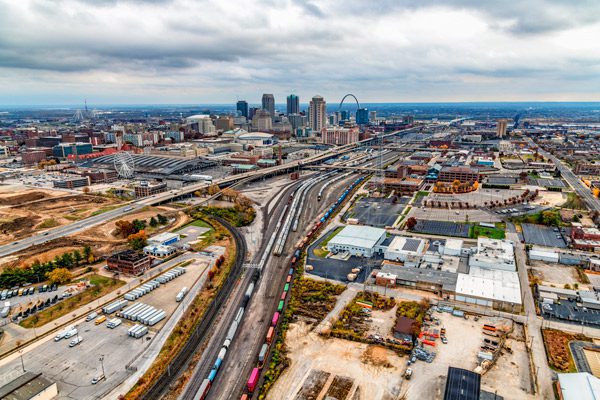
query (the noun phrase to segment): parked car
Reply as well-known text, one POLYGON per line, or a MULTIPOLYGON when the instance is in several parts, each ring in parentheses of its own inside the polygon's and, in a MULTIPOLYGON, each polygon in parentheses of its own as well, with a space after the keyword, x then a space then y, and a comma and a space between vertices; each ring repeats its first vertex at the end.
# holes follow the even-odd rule
POLYGON ((94 385, 101 381, 106 379, 104 375, 102 374, 98 376, 93 378, 91 382, 94 385))
POLYGON ((448 342, 447 338, 445 337, 447 336, 441 336, 441 340, 443 344, 447 344, 448 342))

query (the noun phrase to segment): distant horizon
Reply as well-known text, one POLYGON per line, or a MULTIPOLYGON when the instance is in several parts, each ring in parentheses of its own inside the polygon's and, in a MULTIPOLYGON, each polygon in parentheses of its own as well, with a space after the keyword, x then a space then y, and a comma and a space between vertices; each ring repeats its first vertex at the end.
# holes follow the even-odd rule
MULTIPOLYGON (((451 105, 474 105, 481 104, 500 105, 504 104, 508 105, 531 104, 549 104, 558 105, 562 104, 569 105, 593 105, 600 104, 600 100, 588 101, 583 100, 573 101, 554 100, 506 101, 495 101, 491 100, 485 101, 419 101, 409 102, 405 101, 363 102, 358 101, 362 105, 442 105, 446 104, 451 105)), ((172 107, 176 106, 181 107, 193 107, 222 106, 235 107, 238 101, 243 101, 243 99, 229 103, 225 102, 187 103, 87 103, 87 108, 98 107, 156 107, 165 106, 172 107)), ((85 107, 85 103, 41 103, 19 104, 0 104, 0 108, 9 108, 14 109, 23 107, 66 108, 81 108, 85 107)), ((353 106, 354 102, 346 100, 343 105, 353 106)), ((332 102, 325 99, 328 105, 334 105, 339 103, 338 101, 332 102)), ((260 102, 248 102, 249 106, 260 105, 260 102)), ((285 106, 286 103, 276 102, 276 106, 285 106)), ((301 102, 299 105, 308 106, 309 102, 301 102)))

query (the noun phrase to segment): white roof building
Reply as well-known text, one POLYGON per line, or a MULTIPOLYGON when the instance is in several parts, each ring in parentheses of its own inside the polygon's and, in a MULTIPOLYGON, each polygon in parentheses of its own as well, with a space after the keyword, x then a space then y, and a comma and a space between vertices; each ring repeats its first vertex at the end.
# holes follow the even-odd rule
POLYGON ((489 269, 471 266, 469 274, 465 274, 459 273, 457 279, 455 300, 463 302, 487 306, 491 306, 495 304, 504 307, 507 305, 516 305, 520 306, 522 304, 521 293, 521 289, 517 272, 498 269, 489 269))
POLYGON ((444 245, 443 253, 444 255, 455 256, 460 256, 464 242, 460 239, 446 239, 446 241, 444 245))
POLYGON ((478 267, 490 269, 499 269, 509 271, 516 271, 516 265, 514 255, 514 249, 511 241, 503 240, 491 239, 483 237, 478 237, 477 253, 471 256, 469 260, 469 266, 474 267, 478 267))
POLYGON ((558 376, 560 396, 563 400, 596 400, 600 399, 600 379, 586 372, 582 372, 580 373, 559 373, 558 376))
POLYGON ((529 252, 529 258, 532 260, 539 260, 547 262, 555 263, 559 263, 559 256, 558 252, 549 249, 545 249, 538 247, 533 247, 529 252))
POLYGON ((382 243, 386 237, 386 231, 383 229, 359 225, 349 225, 344 228, 328 242, 327 247, 330 252, 349 252, 351 255, 371 257, 376 252, 376 247, 382 243))
POLYGON ((384 254, 384 258, 388 260, 402 261, 404 262, 409 256, 421 256, 424 254, 427 241, 419 238, 409 238, 401 236, 396 236, 391 242, 384 254))
POLYGON ((148 239, 148 243, 154 245, 169 245, 179 241, 180 237, 180 235, 175 233, 168 232, 164 232, 151 237, 148 239))

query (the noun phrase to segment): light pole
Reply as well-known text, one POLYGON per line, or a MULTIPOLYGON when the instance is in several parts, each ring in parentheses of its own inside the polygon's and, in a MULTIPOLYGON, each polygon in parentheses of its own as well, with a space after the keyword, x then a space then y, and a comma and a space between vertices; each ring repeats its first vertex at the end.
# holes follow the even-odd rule
POLYGON ((106 380, 104 367, 103 363, 104 359, 104 355, 102 354, 99 358, 100 364, 101 362, 102 376, 104 376, 104 380, 105 378, 106 380))
POLYGON ((25 367, 24 366, 23 356, 22 353, 23 355, 23 350, 19 350, 19 352, 22 368, 24 374, 26 371, 25 367))

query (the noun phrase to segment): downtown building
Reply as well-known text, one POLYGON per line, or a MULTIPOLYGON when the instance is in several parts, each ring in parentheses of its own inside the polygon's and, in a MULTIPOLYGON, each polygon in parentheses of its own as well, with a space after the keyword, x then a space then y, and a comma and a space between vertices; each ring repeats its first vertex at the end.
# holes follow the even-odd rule
POLYGON ((321 130, 321 135, 322 143, 327 144, 340 145, 344 145, 353 143, 358 142, 359 138, 359 130, 357 126, 348 127, 331 126, 327 127, 323 127, 321 130))
POLYGON ((314 132, 321 132, 321 130, 327 126, 327 120, 326 103, 322 96, 316 95, 311 99, 309 106, 309 128, 314 132))
POLYGON ((288 115, 295 114, 300 114, 299 97, 296 95, 292 94, 288 96, 287 97, 287 103, 286 114, 288 115))
POLYGON ((268 111, 270 115, 271 119, 273 119, 275 115, 275 102, 274 95, 272 94, 263 94, 262 99, 262 109, 268 111))

